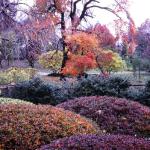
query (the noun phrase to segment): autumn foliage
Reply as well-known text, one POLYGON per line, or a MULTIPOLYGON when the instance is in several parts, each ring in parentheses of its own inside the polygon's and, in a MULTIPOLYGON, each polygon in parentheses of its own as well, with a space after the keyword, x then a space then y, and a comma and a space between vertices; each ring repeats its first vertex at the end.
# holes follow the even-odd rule
POLYGON ((98 68, 103 72, 101 73, 107 73, 105 72, 109 73, 113 71, 118 71, 122 70, 126 68, 126 64, 124 60, 119 56, 119 54, 114 52, 110 50, 101 50, 99 51, 98 52, 98 53, 96 57, 96 60, 98 68))
POLYGON ((94 34, 90 34, 83 32, 75 32, 77 33, 72 33, 74 34, 69 35, 66 37, 66 41, 69 51, 70 51, 75 54, 85 55, 89 52, 94 52, 95 49, 98 48, 98 44, 99 42, 97 38, 94 34))
POLYGON ((0 107, 0 123, 1 121, 0 128, 0 145, 2 149, 7 149, 7 150, 11 149, 20 150, 33 150, 40 147, 42 145, 48 144, 53 140, 64 137, 73 135, 84 134, 92 134, 97 132, 95 127, 91 122, 80 116, 68 111, 65 111, 61 109, 52 107, 53 106, 30 105, 20 104, 14 105, 16 104, 1 104, 0 107))
POLYGON ((96 67, 96 64, 94 50, 96 50, 98 47, 98 41, 95 35, 89 34, 82 32, 78 32, 80 33, 76 33, 67 36, 66 41, 68 48, 68 59, 65 67, 63 68, 62 73, 66 75, 70 75, 74 76, 81 75, 86 71, 90 69, 92 69, 96 67))
POLYGON ((107 29, 106 25, 96 24, 95 26, 88 29, 87 31, 95 34, 99 42, 99 46, 103 48, 114 48, 115 46, 116 39, 112 34, 108 28, 107 29))
POLYGON ((86 71, 90 69, 92 69, 96 67, 96 62, 94 58, 96 57, 91 53, 87 53, 86 55, 77 55, 70 53, 68 59, 68 60, 65 67, 63 68, 62 73, 66 75, 77 76, 77 75, 81 75, 86 71))
POLYGON ((77 98, 73 100, 69 100, 69 101, 58 105, 58 106, 67 110, 73 111, 77 113, 93 120, 98 124, 101 130, 107 133, 114 134, 121 134, 145 137, 150 137, 150 128, 149 124, 150 118, 150 108, 144 106, 136 102, 126 100, 126 99, 117 98, 113 97, 102 96, 98 97, 94 96, 92 97, 85 97, 77 98))

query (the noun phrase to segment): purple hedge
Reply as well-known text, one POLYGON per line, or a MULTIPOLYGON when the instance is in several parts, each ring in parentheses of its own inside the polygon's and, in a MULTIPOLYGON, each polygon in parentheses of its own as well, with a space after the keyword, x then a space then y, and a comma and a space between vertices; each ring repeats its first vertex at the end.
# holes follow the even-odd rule
POLYGON ((92 96, 94 97, 85 97, 77 98, 73 100, 68 100, 70 101, 57 105, 57 107, 63 108, 67 110, 73 111, 79 114, 91 119, 97 123, 99 125, 100 129, 107 133, 116 134, 135 135, 143 137, 150 137, 150 108, 144 106, 136 102, 129 101, 125 99, 111 97, 103 96, 105 97, 99 96, 101 97, 92 96))
POLYGON ((150 141, 144 139, 140 139, 130 136, 112 135, 96 136, 98 135, 80 135, 78 136, 73 136, 66 138, 60 139, 52 142, 48 145, 42 147, 38 150, 149 150, 150 146, 150 141))

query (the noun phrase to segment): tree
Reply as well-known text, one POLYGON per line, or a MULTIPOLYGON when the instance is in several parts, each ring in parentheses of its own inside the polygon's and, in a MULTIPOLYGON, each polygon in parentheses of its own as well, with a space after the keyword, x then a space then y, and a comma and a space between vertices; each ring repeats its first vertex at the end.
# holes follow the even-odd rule
POLYGON ((71 75, 75 76, 79 75, 83 75, 87 70, 92 69, 96 67, 95 54, 95 52, 98 47, 98 41, 95 35, 86 33, 84 32, 76 32, 76 33, 69 35, 66 36, 66 41, 65 41, 68 47, 67 47, 69 51, 67 56, 68 58, 68 59, 65 66, 62 70, 62 73, 65 75, 71 75))
POLYGON ((112 35, 110 31, 106 26, 107 25, 102 25, 98 23, 99 24, 94 25, 96 26, 91 27, 86 31, 89 32, 96 34, 97 37, 99 41, 99 46, 103 48, 105 48, 114 49, 115 47, 116 40, 114 36, 112 35))
POLYGON ((150 68, 150 21, 148 18, 138 29, 136 37, 137 45, 134 57, 134 65, 136 70, 138 68, 139 70, 143 69, 144 70, 148 70, 149 72, 150 68))
POLYGON ((80 29, 80 25, 81 25, 83 21, 88 21, 87 18, 90 17, 92 18, 93 17, 92 12, 93 8, 96 8, 105 10, 112 13, 119 18, 120 21, 121 19, 122 18, 118 15, 123 12, 127 13, 128 0, 114 0, 111 6, 110 7, 106 6, 101 6, 101 5, 100 1, 96 0, 50 0, 36 0, 37 4, 38 12, 42 12, 42 13, 50 15, 52 19, 50 20, 52 21, 54 19, 53 23, 56 28, 56 24, 60 24, 61 38, 62 45, 63 49, 63 53, 62 70, 66 65, 66 63, 68 59, 68 56, 69 48, 67 52, 66 49, 66 45, 67 47, 66 41, 66 37, 69 32, 73 33, 80 29), (80 9, 78 9, 78 7, 81 3, 82 4, 82 8, 80 9), (69 29, 67 26, 68 22, 70 22, 69 25, 70 23, 69 29))
POLYGON ((0 23, 1 21, 0 26, 0 32, 5 30, 6 29, 7 29, 13 25, 14 25, 15 21, 14 19, 16 15, 17 10, 16 7, 16 3, 14 1, 6 0, 1 0, 0 3, 0 11, 1 9, 0 14, 0 23))
POLYGON ((137 42, 137 46, 136 50, 138 54, 147 59, 150 59, 150 20, 147 19, 138 29, 136 38, 137 42))
POLYGON ((125 68, 125 63, 119 55, 119 54, 113 52, 113 51, 99 48, 99 43, 96 35, 87 33, 80 32, 69 35, 66 38, 66 42, 68 46, 69 51, 68 55, 68 59, 66 65, 63 69, 62 73, 66 75, 67 74, 75 76, 79 75, 83 75, 84 73, 90 69, 93 69, 97 67, 101 70, 101 73, 106 74, 104 73, 109 73, 113 71, 117 71, 121 70, 125 68))
POLYGON ((38 56, 40 55, 41 51, 41 47, 38 42, 37 42, 33 40, 28 40, 28 42, 26 46, 26 59, 28 60, 29 66, 31 66, 33 69, 36 61, 37 59, 38 61, 38 56))

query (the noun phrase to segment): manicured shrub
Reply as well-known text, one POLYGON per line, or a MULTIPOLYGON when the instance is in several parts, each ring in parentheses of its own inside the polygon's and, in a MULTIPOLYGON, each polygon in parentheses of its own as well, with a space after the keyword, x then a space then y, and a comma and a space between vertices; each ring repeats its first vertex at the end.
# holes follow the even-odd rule
POLYGON ((27 105, 1 104, 0 107, 0 144, 2 148, 8 150, 12 149, 17 150, 33 150, 40 147, 42 145, 48 144, 49 143, 53 140, 73 135, 84 134, 93 134, 97 133, 97 127, 90 121, 74 113, 50 106, 34 105, 27 105))
POLYGON ((150 121, 150 109, 147 107, 140 104, 136 102, 129 101, 125 99, 110 97, 105 96, 103 97, 96 97, 92 96, 94 97, 83 97, 74 99, 64 103, 58 105, 58 106, 67 110, 73 111, 84 116, 93 120, 99 125, 100 129, 107 133, 116 134, 135 135, 137 136, 150 137, 150 125, 149 127, 150 121))
POLYGON ((14 104, 32 104, 32 103, 18 99, 4 98, 0 97, 0 104, 11 104, 9 103, 14 104))
MULTIPOLYGON (((61 99, 59 99, 58 95, 61 94, 61 90, 60 86, 53 84, 48 83, 50 84, 43 83, 45 82, 38 78, 35 78, 35 79, 28 81, 16 84, 12 92, 12 96, 13 98, 24 99, 28 101, 32 102, 36 104, 49 104, 54 105, 58 104, 58 101, 62 102, 61 99)), ((63 101, 63 98, 62 99, 63 101)))
POLYGON ((51 142, 51 144, 44 146, 37 150, 40 150, 79 150, 136 150, 149 150, 150 145, 150 141, 143 139, 139 139, 131 136, 113 135, 106 135, 102 136, 92 135, 81 135, 77 136, 73 136, 61 139, 51 142))
POLYGON ((110 77, 108 78, 104 77, 90 77, 86 79, 84 78, 77 83, 74 87, 74 97, 89 96, 94 96, 98 95, 101 96, 108 95, 113 96, 122 97, 126 94, 127 90, 128 89, 130 84, 128 80, 124 79, 123 79, 120 77, 110 77))

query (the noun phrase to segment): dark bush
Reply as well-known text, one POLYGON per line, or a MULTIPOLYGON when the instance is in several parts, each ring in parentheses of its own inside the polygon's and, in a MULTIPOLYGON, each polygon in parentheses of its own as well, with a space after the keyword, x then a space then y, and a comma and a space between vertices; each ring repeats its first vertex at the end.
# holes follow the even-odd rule
POLYGON ((148 92, 146 88, 144 89, 130 88, 127 93, 126 98, 136 101, 140 103, 149 107, 150 107, 150 92, 148 92))
POLYGON ((94 125, 89 121, 81 116, 68 111, 65 111, 59 108, 51 107, 53 106, 31 105, 22 105, 16 104, 18 105, 10 104, 1 104, 0 107, 0 148, 6 150, 33 150, 40 147, 42 145, 48 144, 53 140, 73 135, 84 134, 93 134, 97 133, 97 127, 94 125))
POLYGON ((52 84, 52 83, 47 84, 42 81, 41 79, 37 78, 29 81, 18 83, 14 88, 12 92, 12 96, 13 98, 24 99, 28 101, 32 102, 36 104, 48 104, 55 105, 62 102, 67 99, 68 99, 67 95, 68 93, 63 91, 63 87, 62 89, 59 85, 52 84))
POLYGON ((108 86, 108 95, 113 96, 123 97, 126 93, 128 89, 130 86, 130 81, 129 83, 128 79, 124 79, 120 77, 110 77, 108 80, 108 82, 106 86, 108 86))
POLYGON ((71 83, 66 81, 61 84, 48 83, 43 82, 42 80, 37 78, 30 81, 23 82, 17 84, 12 92, 12 98, 14 98, 26 100, 31 102, 35 104, 47 104, 56 105, 61 103, 69 99, 72 99, 77 97, 88 96, 105 96, 105 95, 109 96, 113 96, 123 98, 127 98, 132 100, 137 101, 145 105, 150 106, 150 90, 148 90, 148 83, 146 89, 140 90, 133 89, 133 90, 128 87, 130 87, 130 83, 127 79, 123 79, 119 77, 111 77, 107 78, 101 77, 92 76, 87 78, 82 78, 76 82, 72 84, 71 83))
POLYGON ((111 77, 107 78, 103 77, 90 77, 86 79, 84 78, 74 86, 74 97, 89 96, 94 96, 98 95, 101 96, 108 95, 113 96, 122 97, 126 94, 128 87, 129 89, 130 84, 128 80, 120 78, 121 77, 111 77))
POLYGON ((150 79, 148 82, 147 80, 146 87, 146 91, 149 92, 150 92, 150 79))
POLYGON ((51 144, 44 146, 37 150, 149 150, 150 146, 150 141, 143 139, 139 139, 131 136, 113 135, 106 135, 102 136, 92 135, 81 135, 77 136, 73 136, 61 139, 51 142, 51 144))
POLYGON ((150 137, 150 109, 147 107, 140 104, 139 103, 120 98, 108 97, 106 96, 102 97, 98 97, 92 96, 94 97, 83 97, 74 99, 64 103, 58 105, 57 107, 59 107, 63 108, 67 110, 73 111, 77 113, 93 120, 99 125, 100 129, 107 133, 116 134, 134 135, 139 136, 146 137, 150 137))
POLYGON ((141 102, 146 105, 150 107, 150 79, 146 84, 145 91, 143 93, 145 94, 141 95, 144 97, 142 97, 142 101, 141 102))

